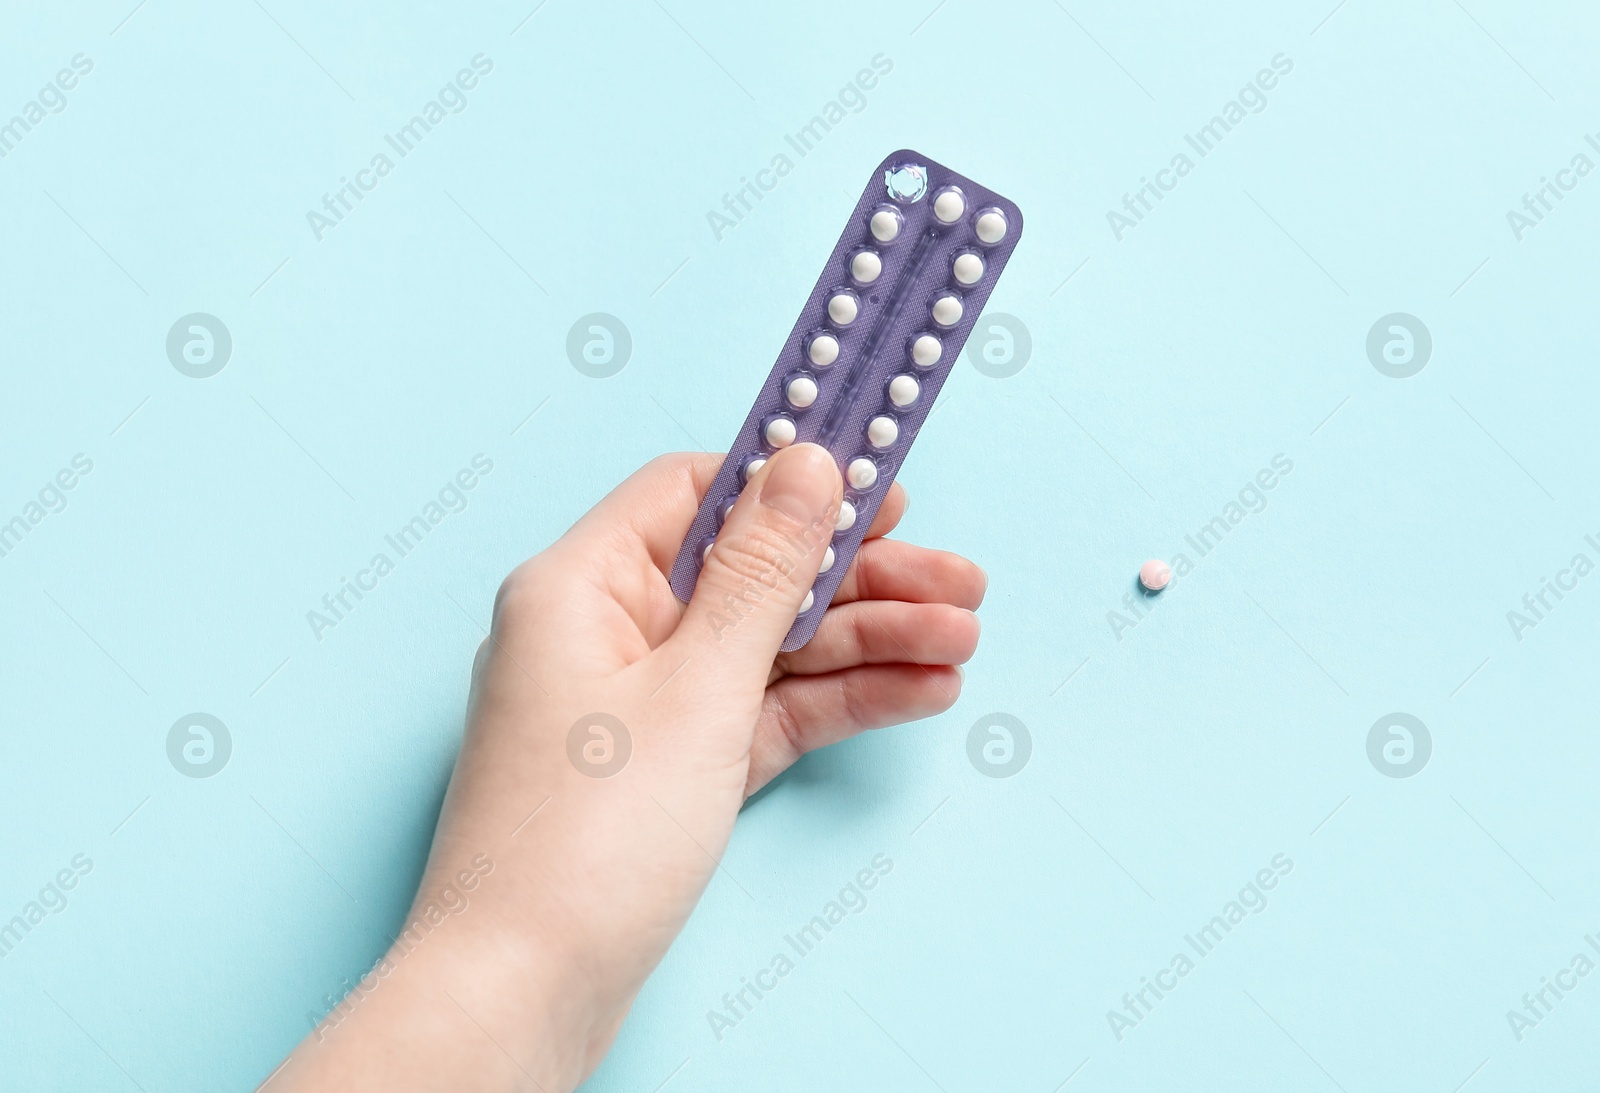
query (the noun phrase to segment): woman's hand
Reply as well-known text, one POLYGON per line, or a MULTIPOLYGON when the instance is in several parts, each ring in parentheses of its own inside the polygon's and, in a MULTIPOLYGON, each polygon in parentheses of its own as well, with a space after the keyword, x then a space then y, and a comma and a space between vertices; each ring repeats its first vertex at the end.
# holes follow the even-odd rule
POLYGON ((474 663, 466 739, 454 772, 417 900, 394 947, 272 1080, 279 1089, 573 1089, 598 1065, 642 984, 679 932, 716 870, 742 801, 807 752, 867 730, 925 717, 951 707, 980 630, 974 613, 987 583, 980 569, 960 557, 883 538, 905 510, 905 492, 892 488, 815 636, 800 651, 778 652, 829 544, 841 497, 839 472, 827 451, 805 443, 778 452, 747 486, 717 537, 689 606, 678 603, 667 582, 679 545, 722 460, 718 455, 674 455, 655 460, 612 492, 557 542, 510 574, 497 596, 491 633, 474 663))

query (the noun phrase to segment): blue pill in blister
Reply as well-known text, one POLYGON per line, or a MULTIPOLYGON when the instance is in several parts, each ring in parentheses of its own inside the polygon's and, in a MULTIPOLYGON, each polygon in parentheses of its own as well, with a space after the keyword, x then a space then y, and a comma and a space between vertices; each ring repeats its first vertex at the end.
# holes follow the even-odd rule
POLYGON ((818 576, 782 646, 786 652, 803 646, 815 632, 871 522, 1020 237, 1023 217, 1014 203, 914 151, 902 150, 886 158, 874 171, 689 530, 670 577, 674 594, 687 603, 693 592, 706 549, 740 490, 775 451, 801 441, 820 444, 833 454, 845 483, 845 498, 818 576))

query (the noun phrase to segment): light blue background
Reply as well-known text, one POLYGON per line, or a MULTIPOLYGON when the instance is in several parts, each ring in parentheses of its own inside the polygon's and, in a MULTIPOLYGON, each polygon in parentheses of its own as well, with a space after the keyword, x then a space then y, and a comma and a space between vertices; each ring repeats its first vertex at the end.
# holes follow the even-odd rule
POLYGON ((1131 1090, 1518 1090, 1592 1085, 1600 976, 1587 979, 1519 1043, 1504 1016, 1600 932, 1595 656, 1600 577, 1591 576, 1518 642, 1505 616, 1597 533, 1594 271, 1600 178, 1589 177, 1519 243, 1505 217, 1599 129, 1593 12, 1491 0, 1209 5, 935 1, 720 6, 695 0, 521 3, 340 12, 301 0, 123 3, 10 6, 0 36, 0 120, 82 51, 95 69, 0 165, 6 236, 0 250, 0 519, 10 519, 78 452, 95 470, 0 565, 0 919, 16 913, 77 852, 95 863, 70 900, 0 962, 0 1085, 9 1090, 249 1090, 384 947, 406 908, 457 743, 468 667, 498 581, 640 463, 667 449, 726 446, 870 168, 890 148, 913 146, 1018 201, 1029 229, 990 304, 1031 331, 1033 358, 1015 378, 990 379, 963 362, 902 477, 913 498, 903 535, 971 555, 991 574, 983 643, 954 710, 813 756, 744 813, 724 864, 754 900, 720 876, 637 1006, 590 1090, 878 1089, 1131 1090), (895 863, 869 902, 719 1043, 704 1016, 878 852, 895 863), (478 452, 495 464, 469 501, 320 642, 304 616, 478 452), (304 217, 480 51, 495 67, 449 119, 320 243, 304 217), (1279 852, 1295 862, 1270 899, 1119 1043, 1105 1017, 1279 852), (1120 639, 1108 622, 1147 556, 1171 556, 1279 452, 1295 465, 1268 499, 1120 639), (738 227, 716 242, 705 216, 880 52, 894 70, 738 227), (1121 243, 1105 218, 1279 52, 1294 72, 1121 243), (190 311, 220 316, 235 339, 231 363, 208 381, 181 376, 165 358, 167 328, 190 311), (180 777, 164 753, 168 726, 198 709, 227 723, 235 751, 213 779, 180 777), (567 363, 567 328, 597 310, 627 323, 635 353, 614 379, 589 380, 567 363), (1385 778, 1366 758, 1368 727, 1393 710, 1426 722, 1435 751, 1415 778, 1385 778), (1397 310, 1427 323, 1435 351, 1415 378, 1387 379, 1366 358, 1367 329, 1397 310), (984 778, 967 760, 968 728, 994 710, 1031 728, 1032 761, 1012 779, 984 778))

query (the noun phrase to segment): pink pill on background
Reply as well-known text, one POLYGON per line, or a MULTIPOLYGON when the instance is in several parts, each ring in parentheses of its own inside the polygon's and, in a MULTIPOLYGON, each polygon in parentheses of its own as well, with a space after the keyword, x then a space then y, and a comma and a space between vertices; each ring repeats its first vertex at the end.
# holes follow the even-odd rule
POLYGON ((1164 562, 1158 559, 1151 559, 1143 564, 1139 571, 1139 580, 1142 586, 1148 590, 1158 592, 1169 585, 1172 574, 1171 568, 1164 562))

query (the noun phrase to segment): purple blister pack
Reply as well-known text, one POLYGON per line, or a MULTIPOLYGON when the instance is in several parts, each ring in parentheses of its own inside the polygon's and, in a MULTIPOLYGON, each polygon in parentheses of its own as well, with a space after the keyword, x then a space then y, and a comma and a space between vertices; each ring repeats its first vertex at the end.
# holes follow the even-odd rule
POLYGON ((845 501, 823 567, 781 648, 792 652, 811 639, 1010 256, 1023 230, 1021 212, 1013 203, 913 150, 893 152, 876 168, 703 502, 678 553, 669 582, 677 598, 688 603, 706 556, 724 517, 746 482, 775 451, 796 442, 815 442, 833 453, 845 481, 845 501))

